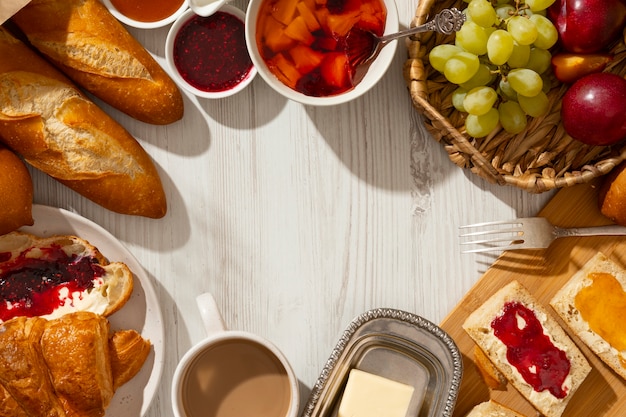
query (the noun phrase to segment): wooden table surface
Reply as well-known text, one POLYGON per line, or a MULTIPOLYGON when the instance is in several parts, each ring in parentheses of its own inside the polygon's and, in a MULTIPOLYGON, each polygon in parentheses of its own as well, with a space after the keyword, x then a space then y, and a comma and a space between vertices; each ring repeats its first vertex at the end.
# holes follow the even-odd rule
MULTIPOLYGON (((247 90, 222 100, 186 99, 185 119, 169 126, 154 126, 138 122, 108 107, 102 106, 136 136, 157 163, 168 198, 168 215, 158 220, 119 215, 101 208, 40 173, 33 171, 36 203, 65 208, 100 224, 126 245, 144 267, 156 288, 165 324, 165 363, 160 387, 147 417, 171 416, 170 382, 178 360, 192 345, 203 338, 203 329, 195 302, 196 295, 211 291, 220 306, 227 327, 254 332, 271 340, 286 354, 301 382, 302 405, 343 330, 354 317, 372 308, 389 307, 409 311, 439 324, 488 267, 493 258, 460 254, 457 227, 463 224, 537 214, 553 194, 532 195, 518 189, 490 184, 453 165, 442 147, 424 129, 421 116, 413 107, 401 73, 407 50, 402 42, 391 67, 381 82, 367 94, 348 104, 325 108, 308 107, 280 97, 258 76, 247 90)), ((167 28, 152 30, 130 30, 156 57, 163 57, 167 28)), ((417 1, 396 0, 401 26, 408 27, 416 9, 417 1)), ((232 3, 244 9, 248 2, 239 0, 232 3)))

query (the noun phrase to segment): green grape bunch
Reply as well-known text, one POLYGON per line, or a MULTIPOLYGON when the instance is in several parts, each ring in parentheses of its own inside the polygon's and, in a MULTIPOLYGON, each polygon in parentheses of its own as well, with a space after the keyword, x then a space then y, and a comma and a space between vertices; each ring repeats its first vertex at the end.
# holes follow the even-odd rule
POLYGON ((452 95, 452 104, 457 110, 467 113, 465 128, 468 135, 478 138, 486 136, 500 124, 504 130, 512 134, 520 133, 527 127, 528 117, 541 117, 549 112, 549 101, 546 93, 551 88, 548 75, 552 55, 550 50, 558 41, 558 32, 554 25, 546 16, 546 10, 556 0, 464 0, 469 3, 465 10, 466 20, 456 35, 455 43, 437 45, 430 51, 429 60, 432 67, 444 75, 447 80, 457 86, 452 95))

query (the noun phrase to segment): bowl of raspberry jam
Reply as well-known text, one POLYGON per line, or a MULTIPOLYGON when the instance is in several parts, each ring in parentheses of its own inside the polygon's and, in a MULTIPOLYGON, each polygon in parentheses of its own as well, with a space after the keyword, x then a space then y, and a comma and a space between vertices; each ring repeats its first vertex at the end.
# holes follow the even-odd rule
POLYGON ((393 41, 385 47, 371 65, 364 67, 354 64, 349 57, 347 40, 352 33, 370 32, 378 36, 398 31, 399 25, 396 5, 393 0, 250 0, 246 15, 246 40, 252 60, 262 78, 277 92, 287 98, 304 104, 317 106, 334 105, 351 101, 371 89, 384 75, 393 60, 397 46, 397 41, 393 41))
POLYGON ((245 37, 245 12, 231 5, 225 4, 209 16, 201 16, 189 9, 177 19, 169 30, 166 40, 166 59, 173 79, 185 90, 199 97, 217 99, 232 95, 242 90, 251 83, 257 72, 248 52, 245 37))

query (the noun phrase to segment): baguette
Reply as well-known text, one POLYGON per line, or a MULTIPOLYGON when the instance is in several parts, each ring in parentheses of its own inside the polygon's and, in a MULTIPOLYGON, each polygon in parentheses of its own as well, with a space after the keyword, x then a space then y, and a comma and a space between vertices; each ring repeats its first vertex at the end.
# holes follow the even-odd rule
POLYGON ((551 305, 571 330, 607 365, 626 380, 626 341, 624 337, 624 309, 626 298, 626 270, 599 252, 590 259, 555 295, 550 302, 551 305))
POLYGON ((145 49, 115 18, 99 0, 33 0, 13 16, 12 20, 25 34, 33 46, 54 63, 73 81, 108 104, 137 119, 152 124, 168 124, 181 119, 183 115, 183 98, 177 86, 158 63, 145 49))
POLYGON ((518 281, 512 281, 493 295, 467 318, 463 325, 464 329, 481 348, 497 368, 518 391, 543 415, 549 417, 560 417, 570 400, 591 370, 590 366, 584 356, 559 325, 524 287, 518 281))
POLYGON ((608 174, 603 178, 599 191, 599 206, 602 214, 614 222, 626 227, 626 162, 622 162, 617 166, 608 174))
POLYGON ((120 125, 92 102, 65 76, 6 30, 0 27, 0 140, 30 164, 86 197, 106 208, 116 212, 155 218, 164 217, 166 210, 165 194, 158 173, 150 158, 138 142, 120 125))
POLYGON ((0 235, 16 230, 22 226, 33 224, 32 212, 33 190, 33 186, 30 174, 28 170, 20 158, 7 148, 0 146, 0 168, 3 172, 0 176, 0 235))
POLYGON ((16 316, 39 316, 50 320, 75 311, 87 311, 107 317, 120 309, 129 299, 133 290, 133 275, 127 265, 121 262, 111 262, 94 246, 87 241, 76 236, 55 236, 44 238, 21 232, 12 232, 0 237, 0 322, 8 320, 16 316))
POLYGON ((523 417, 522 415, 507 407, 492 400, 490 400, 479 404, 472 408, 472 410, 464 417, 523 417))

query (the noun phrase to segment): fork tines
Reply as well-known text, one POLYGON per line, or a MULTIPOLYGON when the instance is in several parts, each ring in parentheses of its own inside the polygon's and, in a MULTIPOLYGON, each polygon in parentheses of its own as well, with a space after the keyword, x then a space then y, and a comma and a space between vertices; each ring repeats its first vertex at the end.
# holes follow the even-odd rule
POLYGON ((494 221, 461 226, 458 228, 462 230, 481 229, 462 233, 458 236, 462 239, 471 239, 469 240, 461 240, 460 245, 465 246, 479 246, 475 248, 463 250, 462 253, 474 253, 490 251, 502 251, 514 249, 524 242, 522 224, 523 223, 512 220, 505 221, 494 221))

